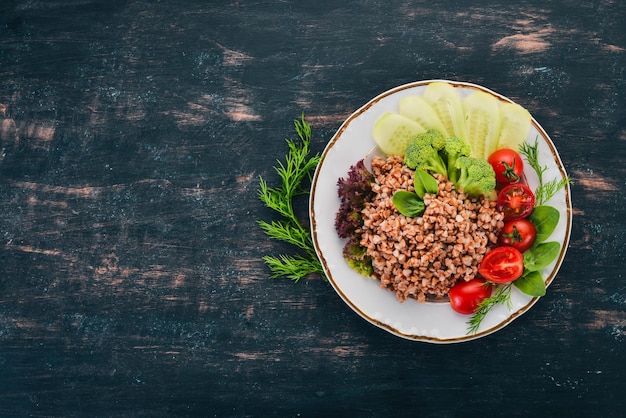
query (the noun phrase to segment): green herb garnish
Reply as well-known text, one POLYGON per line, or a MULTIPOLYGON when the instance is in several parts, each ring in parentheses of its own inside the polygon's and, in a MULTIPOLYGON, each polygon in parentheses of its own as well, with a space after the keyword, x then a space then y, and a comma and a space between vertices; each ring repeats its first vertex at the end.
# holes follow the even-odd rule
POLYGON ((284 162, 278 160, 278 165, 273 167, 281 179, 281 186, 271 188, 261 176, 258 194, 259 198, 267 207, 272 209, 282 216, 281 220, 268 222, 261 220, 257 222, 266 235, 273 239, 279 240, 297 247, 302 251, 294 255, 264 256, 263 259, 272 272, 270 278, 286 277, 296 282, 310 274, 319 274, 326 279, 321 263, 316 254, 309 229, 304 227, 294 212, 293 202, 294 198, 301 195, 307 195, 311 192, 307 187, 312 179, 312 175, 321 158, 320 154, 310 155, 311 128, 302 114, 301 120, 294 120, 295 129, 300 139, 300 143, 286 138, 289 149, 284 162))
POLYGON ((520 144, 520 153, 527 158, 526 159, 530 166, 534 169, 538 176, 539 184, 535 191, 536 206, 542 205, 553 197, 556 193, 567 185, 572 183, 571 179, 568 177, 552 180, 544 183, 543 175, 548 167, 540 165, 538 154, 538 141, 536 138, 534 145, 526 143, 520 144))
POLYGON ((496 287, 492 296, 483 300, 479 303, 477 311, 471 316, 467 323, 468 325, 468 334, 473 334, 477 332, 483 320, 490 311, 496 306, 500 304, 506 303, 508 308, 511 309, 511 302, 510 298, 511 294, 511 288, 512 284, 506 284, 508 285, 496 287))

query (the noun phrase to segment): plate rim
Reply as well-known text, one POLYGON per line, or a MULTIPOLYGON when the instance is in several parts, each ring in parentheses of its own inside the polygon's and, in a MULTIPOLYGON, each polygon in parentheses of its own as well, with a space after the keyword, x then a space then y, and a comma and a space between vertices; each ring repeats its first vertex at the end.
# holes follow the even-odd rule
MULTIPOLYGON (((359 308, 354 302, 347 297, 333 279, 327 262, 320 248, 317 231, 317 222, 315 216, 315 193, 323 164, 331 150, 351 123, 358 117, 384 98, 407 89, 424 86, 436 82, 445 82, 456 88, 467 88, 483 91, 495 96, 504 102, 515 103, 513 100, 484 86, 471 82, 442 79, 429 79, 402 84, 387 90, 375 96, 348 116, 343 122, 328 142, 320 156, 320 160, 312 178, 309 202, 309 213, 311 234, 317 256, 327 277, 333 288, 344 302, 361 317, 372 324, 389 332, 394 335, 408 340, 442 344, 446 344, 470 341, 484 337, 504 328, 532 308, 538 301, 540 297, 533 297, 524 305, 512 312, 503 320, 492 326, 477 333, 451 338, 443 338, 405 333, 384 322, 372 317, 359 308)), ((573 212, 571 200, 571 189, 569 183, 564 186, 566 219, 565 224, 565 233, 560 252, 552 271, 545 280, 546 288, 550 286, 556 277, 565 258, 571 235, 573 212)), ((546 131, 531 114, 531 123, 545 141, 562 177, 567 179, 567 173, 554 143, 546 131)))

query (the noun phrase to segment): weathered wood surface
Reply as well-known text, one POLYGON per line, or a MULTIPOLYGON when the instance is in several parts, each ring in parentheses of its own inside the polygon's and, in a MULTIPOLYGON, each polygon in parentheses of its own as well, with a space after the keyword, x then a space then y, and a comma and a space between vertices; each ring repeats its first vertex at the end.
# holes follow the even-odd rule
POLYGON ((621 1, 350 1, 338 2, 262 1, 4 1, 0 4, 0 109, 2 149, 0 176, 0 416, 405 416, 410 413, 443 417, 498 413, 508 416, 621 416, 626 405, 623 386, 626 369, 626 284, 623 273, 626 235, 626 3, 621 1), (574 226, 568 257, 548 293, 531 311, 494 335, 473 342, 444 346, 404 341, 370 325, 351 311, 326 282, 314 278, 295 284, 285 280, 269 280, 261 256, 290 250, 265 238, 254 221, 273 216, 256 198, 259 175, 276 182, 272 167, 285 153, 284 137, 293 137, 292 121, 304 111, 314 130, 314 150, 320 152, 344 119, 376 94, 403 83, 434 77, 470 81, 489 87, 526 106, 550 134, 573 181, 574 226))

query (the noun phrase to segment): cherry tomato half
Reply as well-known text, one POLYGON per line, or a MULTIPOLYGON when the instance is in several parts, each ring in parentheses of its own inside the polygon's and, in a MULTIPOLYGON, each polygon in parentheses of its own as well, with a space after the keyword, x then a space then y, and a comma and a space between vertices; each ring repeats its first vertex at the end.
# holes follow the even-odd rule
POLYGON ((471 314, 475 312, 480 302, 485 299, 491 296, 493 289, 493 285, 480 278, 476 278, 469 281, 460 281, 452 287, 449 293, 449 298, 452 309, 457 312, 463 314, 471 314))
POLYGON ((488 281, 494 283, 509 283, 519 278, 522 274, 524 270, 523 257, 522 253, 514 247, 506 246, 495 248, 485 255, 479 266, 478 271, 481 276, 488 281))
POLYGON ((528 186, 519 183, 506 186, 498 193, 497 204, 497 209, 504 213, 504 221, 524 218, 530 215, 534 208, 535 200, 534 194, 528 186))
POLYGON ((503 246, 511 246, 523 253, 531 247, 535 240, 536 236, 536 229, 533 223, 526 219, 518 219, 516 220, 506 221, 500 233, 498 240, 498 245, 503 246))
POLYGON ((524 166, 523 161, 519 153, 511 149, 504 148, 495 151, 489 156, 487 161, 490 163, 494 170, 496 175, 496 182, 501 185, 506 185, 520 182, 524 176, 524 166))

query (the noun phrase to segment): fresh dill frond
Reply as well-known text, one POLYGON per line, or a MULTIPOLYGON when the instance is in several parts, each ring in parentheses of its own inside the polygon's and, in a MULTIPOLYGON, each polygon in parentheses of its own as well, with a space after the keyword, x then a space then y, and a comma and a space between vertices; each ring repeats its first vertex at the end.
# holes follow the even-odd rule
POLYGON ((291 222, 283 221, 273 221, 269 223, 261 220, 257 222, 261 228, 266 234, 272 238, 280 240, 296 246, 305 250, 309 248, 311 244, 310 238, 308 233, 309 232, 295 226, 291 222))
POLYGON ((537 206, 542 205, 551 199, 556 193, 567 185, 572 183, 571 179, 567 177, 559 179, 554 179, 545 183, 543 177, 548 168, 547 166, 543 166, 539 163, 538 148, 538 141, 536 138, 534 145, 524 143, 520 145, 520 153, 525 156, 528 163, 534 170, 537 174, 539 183, 535 191, 535 197, 537 206))
POLYGON ((315 251, 312 238, 309 229, 304 227, 294 210, 293 201, 296 196, 306 195, 310 193, 309 185, 315 169, 320 162, 321 156, 317 154, 311 156, 310 145, 312 132, 311 127, 305 120, 303 113, 301 119, 294 121, 295 129, 300 139, 299 143, 290 139, 286 139, 288 150, 284 162, 277 159, 277 164, 274 168, 280 179, 281 183, 278 187, 270 187, 262 177, 259 178, 258 198, 269 208, 277 212, 283 219, 279 221, 266 222, 262 220, 256 221, 265 234, 272 239, 279 240, 298 247, 303 253, 294 255, 266 256, 262 258, 272 271, 270 278, 287 277, 297 282, 302 278, 310 274, 319 274, 326 279, 322 266, 315 251))
POLYGON ((537 201, 539 205, 543 204, 551 199, 556 193, 567 185, 573 183, 569 177, 565 177, 567 178, 554 179, 548 182, 539 185, 535 191, 535 196, 537 201))
POLYGON ((269 278, 274 278, 285 277, 297 282, 307 275, 316 273, 325 277, 321 265, 317 259, 313 259, 309 257, 298 254, 294 255, 284 255, 274 256, 264 256, 263 259, 270 268, 272 272, 269 278))
POLYGON ((497 305, 506 303, 508 308, 511 309, 511 302, 510 298, 511 294, 511 288, 512 284, 509 284, 497 287, 494 292, 490 297, 483 300, 479 303, 477 311, 471 316, 467 323, 468 325, 468 334, 475 334, 478 330, 483 320, 490 311, 497 305))
POLYGON ((520 153, 525 156, 528 163, 533 168, 537 175, 539 180, 539 184, 543 184, 543 173, 547 170, 547 166, 543 166, 539 163, 538 148, 538 139, 535 139, 534 145, 530 145, 529 143, 525 142, 520 145, 520 153))

